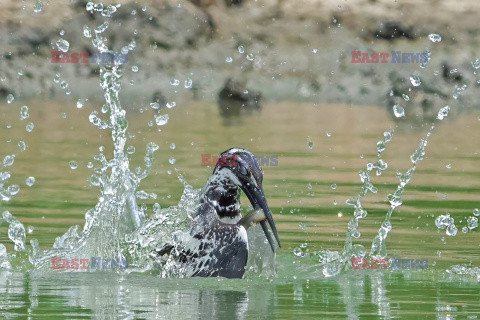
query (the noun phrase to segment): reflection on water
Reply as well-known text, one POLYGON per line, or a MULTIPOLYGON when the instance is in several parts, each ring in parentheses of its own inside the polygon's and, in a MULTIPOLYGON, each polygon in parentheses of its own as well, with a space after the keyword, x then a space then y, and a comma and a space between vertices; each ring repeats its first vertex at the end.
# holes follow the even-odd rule
MULTIPOLYGON (((453 264, 479 264, 478 237, 476 232, 460 233, 454 238, 438 232, 434 222, 439 213, 447 211, 460 222, 478 205, 480 169, 478 165, 478 141, 468 138, 480 135, 477 116, 460 115, 452 121, 446 118, 431 138, 428 153, 405 192, 404 204, 392 218, 393 229, 388 240, 388 255, 415 259, 428 258, 430 269, 425 271, 371 272, 354 271, 325 281, 312 253, 321 249, 338 250, 344 246, 346 224, 354 212, 344 203, 360 190, 358 172, 369 161, 375 161, 377 140, 394 125, 383 108, 285 103, 265 105, 262 112, 235 127, 224 127, 215 104, 195 103, 188 105, 179 105, 171 115, 167 131, 147 124, 154 119, 154 111, 146 108, 143 113, 128 112, 130 144, 137 150, 145 150, 146 142, 153 141, 159 145, 158 157, 143 187, 145 191, 158 193, 158 200, 141 200, 150 211, 155 201, 163 208, 177 204, 183 188, 176 177, 176 167, 194 188, 201 188, 211 173, 211 168, 201 166, 201 154, 215 154, 234 145, 247 147, 258 155, 278 155, 278 166, 265 168, 264 188, 279 228, 283 246, 277 258, 278 277, 270 281, 253 275, 241 281, 202 279, 163 280, 151 275, 100 273, 83 274, 65 273, 2 273, 0 287, 0 315, 14 319, 16 314, 48 314, 70 319, 78 316, 108 318, 114 314, 121 318, 189 318, 226 318, 225 313, 241 318, 317 318, 320 313, 327 318, 414 318, 421 312, 438 319, 472 318, 478 313, 478 284, 473 277, 450 278, 444 271, 453 264), (304 258, 293 255, 294 250, 300 247, 304 258), (306 138, 311 138, 312 150, 306 138), (176 164, 168 162, 173 156, 176 164)), ((26 234, 27 242, 37 237, 41 248, 47 248, 73 224, 84 224, 84 212, 97 202, 97 191, 89 187, 86 178, 93 173, 88 164, 103 145, 106 153, 112 153, 110 137, 92 129, 87 119, 96 102, 88 101, 82 109, 65 106, 72 102, 53 101, 31 103, 22 101, 17 108, 11 105, 0 105, 1 119, 0 136, 12 138, 12 143, 4 143, 4 154, 18 153, 12 170, 12 182, 21 185, 21 191, 1 209, 11 211, 26 227, 33 226, 33 233, 26 234), (26 132, 24 122, 18 123, 18 110, 23 103, 30 106, 30 120, 36 124, 33 133, 26 132), (17 140, 25 141, 29 147, 23 152, 18 152, 17 140), (37 180, 31 188, 24 184, 29 175, 37 180), (75 170, 68 165, 73 159, 79 164, 75 170)), ((394 174, 411 166, 409 157, 424 132, 405 133, 399 130, 383 155, 389 166, 380 177, 372 177, 380 193, 368 196, 363 203, 369 214, 359 227, 362 235, 358 242, 368 247, 388 209, 385 195, 395 190, 398 180, 394 174)), ((9 252, 14 249, 7 237, 6 223, 0 226, 0 243, 5 243, 9 252)), ((143 152, 129 155, 133 168, 143 163, 143 152)))
POLYGON ((479 286, 467 279, 449 278, 437 274, 425 273, 350 272, 333 279, 321 280, 267 281, 263 279, 231 280, 207 279, 162 279, 142 274, 119 275, 112 273, 34 273, 0 272, 0 315, 5 319, 14 319, 24 314, 35 320, 41 316, 59 319, 85 318, 110 319, 285 319, 299 316, 303 318, 356 319, 368 318, 397 319, 416 318, 419 313, 431 319, 477 319, 480 309, 478 304, 479 286))

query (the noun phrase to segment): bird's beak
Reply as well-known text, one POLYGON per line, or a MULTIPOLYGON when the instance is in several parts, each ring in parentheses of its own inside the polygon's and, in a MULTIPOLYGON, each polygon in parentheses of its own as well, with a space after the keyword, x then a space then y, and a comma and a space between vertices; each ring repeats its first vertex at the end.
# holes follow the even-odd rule
POLYGON ((251 183, 247 183, 246 185, 242 185, 241 188, 244 192, 248 198, 252 205, 254 209, 262 209, 264 213, 266 220, 261 221, 260 223, 268 241, 271 247, 272 251, 276 251, 275 250, 274 242, 270 234, 267 225, 267 221, 270 226, 279 247, 281 247, 279 238, 277 230, 273 219, 272 214, 269 208, 262 188, 257 186, 255 186, 251 183))

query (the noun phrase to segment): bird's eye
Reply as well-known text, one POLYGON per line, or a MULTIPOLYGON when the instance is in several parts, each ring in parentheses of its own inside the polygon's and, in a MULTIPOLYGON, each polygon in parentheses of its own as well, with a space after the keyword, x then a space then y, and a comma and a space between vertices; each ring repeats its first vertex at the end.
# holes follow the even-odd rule
POLYGON ((243 175, 247 175, 247 170, 244 166, 240 166, 240 173, 243 175))

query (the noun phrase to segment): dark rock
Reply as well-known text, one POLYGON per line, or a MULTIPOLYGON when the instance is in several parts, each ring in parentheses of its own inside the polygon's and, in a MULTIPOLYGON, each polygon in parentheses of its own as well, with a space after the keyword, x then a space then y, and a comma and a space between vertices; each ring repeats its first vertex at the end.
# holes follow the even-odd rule
POLYGON ((216 3, 216 0, 189 0, 190 2, 199 7, 207 7, 212 5, 216 3))
POLYGON ((415 40, 416 36, 413 30, 413 27, 404 27, 401 23, 397 22, 383 22, 378 29, 374 31, 374 36, 379 39, 390 41, 404 37, 410 40, 415 40))
MULTIPOLYGON (((262 93, 256 91, 247 89, 244 83, 238 82, 230 78, 229 77, 218 95, 218 102, 221 116, 226 120, 240 117, 242 113, 249 113, 261 110, 262 93)), ((227 124, 230 121, 226 121, 227 124)))
POLYGON ((235 6, 241 6, 243 4, 243 0, 224 0, 226 6, 230 7, 235 6))
POLYGON ((442 65, 442 76, 446 81, 459 82, 463 80, 463 76, 457 71, 454 71, 454 67, 453 69, 447 62, 443 62, 442 65))
POLYGON ((9 89, 5 87, 1 86, 3 87, 0 87, 0 97, 4 98, 5 97, 9 94, 13 94, 13 92, 9 89))
POLYGON ((156 102, 157 103, 161 106, 162 106, 166 105, 167 101, 166 97, 159 91, 155 91, 152 97, 152 102, 156 102))

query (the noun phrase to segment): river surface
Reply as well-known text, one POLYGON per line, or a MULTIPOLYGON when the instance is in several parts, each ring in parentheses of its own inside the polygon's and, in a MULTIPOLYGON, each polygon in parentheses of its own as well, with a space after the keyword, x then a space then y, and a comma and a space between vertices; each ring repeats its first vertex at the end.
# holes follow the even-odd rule
MULTIPOLYGON (((158 194, 157 200, 143 200, 149 210, 156 201, 164 208, 179 203, 183 185, 178 181, 176 168, 195 189, 203 187, 213 168, 202 165, 202 154, 216 155, 234 145, 247 148, 259 156, 278 156, 278 165, 264 166, 264 190, 275 219, 282 243, 276 262, 276 276, 266 277, 251 272, 242 280, 212 279, 163 279, 151 273, 128 273, 111 271, 75 272, 57 270, 41 271, 0 271, 0 314, 2 318, 61 319, 95 318, 100 319, 206 319, 287 319, 291 318, 356 319, 477 319, 480 314, 480 286, 476 277, 445 272, 452 265, 478 266, 480 262, 478 228, 465 234, 461 230, 472 210, 480 206, 480 178, 479 153, 480 123, 477 112, 456 114, 439 124, 430 138, 425 159, 419 165, 403 196, 403 205, 395 211, 391 220, 393 228, 387 239, 388 258, 428 259, 428 268, 420 270, 349 270, 335 277, 324 278, 315 252, 319 250, 341 250, 345 242, 345 231, 354 210, 344 202, 359 193, 361 184, 358 172, 377 157, 376 145, 386 131, 396 128, 395 137, 382 154, 389 168, 379 177, 372 175, 372 181, 380 191, 375 195, 370 194, 362 201, 369 217, 360 221, 361 238, 355 241, 369 249, 388 208, 385 195, 394 191, 398 183, 395 174, 411 167, 410 157, 427 128, 413 127, 406 123, 394 123, 385 108, 291 103, 267 104, 261 112, 241 117, 234 126, 225 126, 215 103, 193 102, 169 109, 170 121, 164 126, 148 125, 154 119, 152 109, 126 105, 130 141, 126 143, 141 151, 150 140, 159 145, 151 175, 143 181, 141 189, 158 194), (435 227, 435 217, 449 212, 460 229, 454 238, 435 227)), ((109 132, 94 129, 88 121, 89 112, 102 103, 88 102, 79 110, 71 100, 46 100, 40 98, 0 105, 0 135, 3 139, 1 156, 17 153, 10 182, 20 184, 20 193, 3 205, 2 210, 8 210, 27 227, 33 227, 33 232, 27 234, 27 243, 33 238, 38 239, 41 248, 46 249, 73 224, 83 226, 85 211, 97 204, 98 190, 89 186, 88 178, 93 171, 86 166, 102 145, 107 155, 113 151, 109 132), (22 104, 30 105, 30 119, 23 121, 18 120, 18 110, 22 104), (18 152, 17 143, 21 139, 29 146, 24 152, 18 152), (25 186, 25 179, 31 175, 37 180, 32 187, 25 186), (25 126, 31 120, 35 126, 32 132, 26 132, 25 126), (76 170, 70 167, 71 160, 78 162, 76 170)), ((7 236, 7 224, 0 224, 0 240, 10 253, 14 248, 7 236)), ((131 169, 144 160, 142 151, 131 156, 131 169)), ((242 196, 242 203, 247 206, 248 200, 242 196)))

